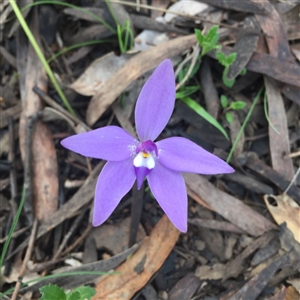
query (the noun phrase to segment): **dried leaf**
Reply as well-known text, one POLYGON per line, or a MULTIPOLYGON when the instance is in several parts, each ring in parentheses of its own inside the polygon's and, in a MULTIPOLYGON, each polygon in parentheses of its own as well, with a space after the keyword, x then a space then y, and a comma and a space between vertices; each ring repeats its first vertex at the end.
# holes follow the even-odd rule
MULTIPOLYGON (((58 205, 58 173, 56 151, 50 130, 42 121, 38 121, 32 134, 32 158, 31 165, 32 171, 33 205, 36 218, 41 221, 49 220, 57 209, 58 205)), ((38 86, 41 90, 46 91, 47 87, 47 78, 41 63, 31 45, 28 52, 26 74, 23 70, 19 70, 21 76, 25 76, 26 94, 22 95, 23 109, 21 114, 19 130, 21 155, 23 162, 26 160, 25 154, 26 150, 26 131, 29 118, 36 115, 42 108, 42 103, 40 98, 32 90, 34 86, 38 86)), ((35 25, 31 25, 35 36, 38 41, 40 35, 36 32, 38 28, 37 23, 37 16, 35 16, 35 25)))
MULTIPOLYGON (((299 79, 300 73, 300 67, 296 63, 292 63, 288 61, 283 61, 276 57, 264 53, 254 52, 254 53, 246 67, 250 71, 267 75, 277 80, 288 84, 293 86, 300 87, 300 83, 299 79)), ((224 46, 222 49, 226 55, 232 53, 232 49, 224 46)), ((214 57, 214 55, 210 54, 209 55, 214 57)))
POLYGON ((272 79, 265 76, 264 79, 266 89, 268 104, 268 112, 270 121, 279 133, 275 132, 271 125, 269 128, 269 137, 270 151, 273 169, 283 176, 286 180, 292 180, 294 176, 294 170, 293 165, 292 158, 287 155, 290 154, 290 145, 288 128, 287 121, 283 99, 281 95, 280 90, 277 83, 272 79))
POLYGON ((300 299, 300 294, 293 286, 289 286, 286 291, 286 295, 284 299, 285 300, 291 300, 300 299))
POLYGON ((257 45, 258 40, 260 31, 260 27, 254 16, 249 16, 245 18, 242 31, 240 32, 232 51, 237 54, 235 61, 230 65, 227 77, 228 80, 231 80, 237 77, 246 66, 250 59, 257 45))
POLYGON ((298 204, 289 196, 286 194, 277 196, 271 195, 265 195, 264 198, 267 207, 269 211, 272 215, 278 225, 280 225, 286 221, 287 226, 293 234, 296 241, 300 244, 300 234, 299 230, 300 226, 300 208, 298 204), (277 202, 277 206, 270 205, 269 198, 271 198, 277 202))
MULTIPOLYGON (((90 237, 93 237, 95 240, 97 248, 100 249, 104 247, 109 250, 113 253, 116 254, 121 252, 128 248, 129 235, 130 231, 130 218, 126 218, 118 223, 112 225, 108 225, 104 224, 104 225, 93 229, 90 234, 90 237)), ((137 242, 141 241, 146 235, 144 230, 141 224, 138 229, 137 238, 137 242)))
POLYGON ((191 299, 194 294, 199 286, 201 282, 200 281, 194 274, 190 273, 188 273, 188 274, 178 281, 170 291, 168 300, 176 300, 191 299))
POLYGON ((293 286, 298 292, 300 295, 300 278, 294 278, 286 281, 293 286))
MULTIPOLYGON (((74 194, 72 198, 68 200, 65 204, 61 206, 59 210, 52 214, 50 219, 46 222, 44 222, 39 226, 36 239, 42 236, 53 229, 64 221, 72 216, 92 199, 94 195, 95 188, 99 173, 105 163, 102 161, 95 167, 90 177, 87 178, 84 183, 78 191, 74 194)), ((8 258, 27 246, 29 238, 27 238, 8 256, 8 258)))
POLYGON ((136 292, 146 285, 146 284, 154 274, 162 265, 173 248, 179 236, 179 232, 172 224, 166 216, 164 215, 154 228, 149 237, 145 239, 136 253, 129 259, 115 270, 121 274, 117 274, 108 276, 98 283, 96 287, 96 294, 93 298, 93 300, 105 300, 114 299, 123 300, 130 299, 136 292))
POLYGON ((75 82, 70 85, 70 87, 80 94, 87 96, 91 96, 95 94, 99 88, 104 82, 118 71, 129 59, 132 55, 125 54, 118 56, 113 52, 111 52, 95 60, 75 82))
MULTIPOLYGON (((128 249, 123 252, 109 258, 82 265, 82 266, 70 268, 69 267, 68 272, 108 272, 113 269, 120 265, 124 260, 135 252, 139 246, 138 244, 128 249)), ((29 291, 37 292, 39 288, 46 285, 50 283, 58 285, 64 289, 72 289, 92 281, 100 276, 96 274, 84 274, 86 275, 74 276, 52 277, 39 281, 32 285, 21 289, 22 293, 29 291)), ((61 271, 56 274, 63 273, 63 271, 61 271)), ((34 277, 37 278, 38 276, 34 277)))
POLYGON ((86 118, 89 125, 94 124, 98 119, 115 100, 125 89, 130 83, 146 72, 154 68, 163 60, 168 57, 172 57, 181 53, 192 46, 196 41, 195 35, 189 35, 189 36, 178 38, 168 41, 150 49, 138 54, 130 59, 129 61, 102 85, 92 99, 89 105, 86 118))
POLYGON ((237 292, 231 297, 227 300, 235 300, 240 299, 255 300, 265 287, 276 271, 289 263, 289 256, 286 254, 282 256, 275 260, 269 265, 260 273, 256 275, 251 279, 237 292))
POLYGON ((226 265, 218 263, 212 266, 206 265, 200 266, 196 269, 195 274, 199 279, 204 280, 217 280, 223 278, 225 274, 226 270, 226 265))
POLYGON ((184 176, 186 183, 190 189, 196 193, 209 205, 219 214, 241 229, 254 236, 259 236, 268 230, 276 228, 276 226, 263 216, 246 205, 241 201, 236 198, 225 193, 218 189, 207 180, 203 177, 195 174, 190 174, 186 173, 184 176))
POLYGON ((266 14, 268 11, 268 7, 265 7, 261 2, 261 0, 257 1, 253 0, 249 1, 241 1, 221 0, 213 0, 215 1, 207 0, 201 0, 201 2, 207 3, 214 6, 232 10, 250 13, 262 14, 266 14))

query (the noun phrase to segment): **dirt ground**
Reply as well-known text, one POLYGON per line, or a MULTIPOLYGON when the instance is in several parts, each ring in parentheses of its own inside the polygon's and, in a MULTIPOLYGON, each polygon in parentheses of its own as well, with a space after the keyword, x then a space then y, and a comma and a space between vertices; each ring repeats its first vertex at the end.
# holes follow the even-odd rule
POLYGON ((17 0, 21 12, 41 54, 37 55, 10 0, 2 0, 1 15, 0 169, 0 238, 1 264, 0 283, 1 299, 41 299, 40 288, 53 283, 67 292, 80 286, 90 286, 96 289, 92 299, 177 300, 251 300, 257 299, 280 300, 300 300, 300 294, 300 78, 300 2, 295 0, 192 1, 188 0, 129 0, 125 1, 75 0, 49 1, 17 0), (134 186, 103 225, 94 228, 91 223, 94 193, 98 176, 107 161, 87 158, 63 148, 59 141, 71 135, 110 125, 120 126, 135 137, 134 109, 140 90, 156 67, 165 59, 171 59, 175 71, 177 88, 175 109, 169 122, 158 139, 179 136, 187 138, 229 163, 235 169, 235 173, 220 175, 204 175, 184 173, 188 196, 188 232, 181 233, 174 227, 157 202, 145 182, 140 190, 134 186), (235 83, 230 87, 223 81, 224 67, 218 60, 214 50, 198 58, 204 46, 196 40, 195 28, 206 35, 214 25, 218 26, 218 44, 225 54, 236 53, 236 60, 226 69, 227 77, 235 83), (48 276, 73 271, 73 276, 48 276), (44 66, 47 60, 50 71, 44 66), (233 105, 242 102, 239 108, 233 105))

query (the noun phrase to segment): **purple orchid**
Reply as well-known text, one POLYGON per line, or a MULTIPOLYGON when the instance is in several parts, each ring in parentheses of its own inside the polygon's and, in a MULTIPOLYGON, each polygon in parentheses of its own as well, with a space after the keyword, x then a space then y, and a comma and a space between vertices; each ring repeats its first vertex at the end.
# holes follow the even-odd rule
POLYGON ((181 172, 188 172, 206 174, 230 173, 235 171, 227 163, 185 138, 179 137, 173 137, 154 142, 167 124, 172 114, 175 103, 175 81, 173 68, 170 60, 164 60, 156 69, 143 87, 136 103, 135 118, 138 140, 121 128, 116 126, 109 126, 65 138, 61 143, 64 147, 84 156, 101 159, 108 161, 101 172, 97 182, 95 193, 93 221, 93 226, 99 226, 107 220, 123 197, 128 193, 136 179, 139 190, 145 177, 154 196, 166 214, 175 226, 182 232, 187 232, 187 195, 185 183, 181 172))

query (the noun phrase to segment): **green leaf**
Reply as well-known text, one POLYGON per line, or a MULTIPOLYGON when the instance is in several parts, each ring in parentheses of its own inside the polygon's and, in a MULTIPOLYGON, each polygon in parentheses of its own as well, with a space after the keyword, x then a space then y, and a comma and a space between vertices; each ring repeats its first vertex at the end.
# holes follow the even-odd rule
POLYGON ((203 45, 204 37, 205 36, 203 36, 201 31, 197 29, 195 29, 195 32, 197 40, 201 47, 203 45))
POLYGON ((247 69, 245 68, 244 67, 240 73, 241 76, 242 74, 242 76, 246 74, 247 73, 247 69))
POLYGON ((221 131, 226 138, 227 139, 229 139, 227 133, 220 123, 216 120, 202 107, 195 101, 192 99, 188 97, 185 98, 181 100, 198 114, 211 124, 216 127, 219 131, 221 131))
POLYGON ((227 123, 231 123, 233 120, 233 118, 230 112, 226 112, 225 116, 227 121, 229 122, 227 123))
POLYGON ((237 54, 238 53, 230 53, 232 54, 228 55, 227 60, 227 64, 230 65, 235 61, 237 54))
POLYGON ((226 68, 227 66, 227 68, 235 61, 237 53, 233 53, 229 54, 226 58, 226 55, 222 52, 218 52, 217 51, 216 56, 220 64, 221 64, 226 68))
POLYGON ((208 32, 206 36, 206 40, 209 41, 211 41, 215 36, 216 35, 218 34, 218 25, 215 25, 211 27, 208 32))
POLYGON ((176 93, 176 99, 181 99, 186 97, 194 93, 200 89, 200 87, 198 86, 186 86, 184 87, 180 90, 180 91, 176 93))
POLYGON ((237 110, 243 109, 246 105, 247 104, 243 101, 234 101, 236 102, 231 102, 230 107, 230 109, 237 110))
POLYGON ((218 62, 223 65, 224 65, 226 61, 226 57, 224 53, 221 51, 220 52, 216 52, 216 55, 215 53, 217 60, 218 58, 218 62))
POLYGON ((73 291, 77 291, 79 292, 81 297, 80 300, 86 300, 84 299, 90 300, 96 293, 95 289, 91 287, 87 286, 81 286, 77 288, 73 291))
POLYGON ((56 285, 50 284, 48 285, 43 287, 39 289, 42 295, 43 296, 39 299, 42 300, 67 300, 66 295, 64 290, 58 286, 56 285))
POLYGON ((84 300, 83 296, 82 298, 80 292, 75 290, 71 291, 67 296, 67 300, 84 300))
POLYGON ((221 104, 224 110, 228 105, 228 99, 225 95, 221 95, 220 102, 221 100, 221 104))
POLYGON ((216 45, 219 39, 219 35, 218 30, 219 27, 216 25, 212 27, 211 28, 207 34, 205 38, 205 40, 208 44, 209 42, 210 47, 213 49, 216 45))

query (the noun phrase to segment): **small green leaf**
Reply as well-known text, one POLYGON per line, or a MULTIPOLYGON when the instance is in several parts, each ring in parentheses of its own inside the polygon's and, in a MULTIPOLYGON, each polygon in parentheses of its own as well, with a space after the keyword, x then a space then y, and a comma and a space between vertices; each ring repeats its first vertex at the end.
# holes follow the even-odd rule
POLYGON ((228 55, 227 60, 227 64, 230 65, 235 61, 237 54, 238 53, 230 53, 232 54, 228 55))
POLYGON ((228 105, 228 100, 226 96, 225 95, 221 95, 220 102, 221 100, 221 104, 224 110, 228 105))
POLYGON ((73 291, 77 291, 79 292, 81 297, 80 300, 90 300, 96 293, 95 289, 91 288, 93 287, 85 286, 81 286, 77 288, 73 291))
POLYGON ((197 40, 201 47, 203 44, 204 38, 202 32, 200 30, 196 29, 195 28, 195 32, 197 40))
POLYGON ((227 121, 229 122, 227 123, 231 123, 233 120, 233 118, 230 112, 226 112, 225 116, 227 121))
POLYGON ((217 60, 218 58, 218 62, 224 66, 225 66, 226 61, 226 57, 224 53, 222 52, 216 52, 216 55, 215 53, 217 60))
POLYGON ((230 109, 237 110, 243 109, 246 105, 247 104, 243 101, 234 101, 236 102, 231 102, 230 107, 230 109))
POLYGON ((226 58, 226 55, 222 52, 218 52, 217 51, 216 56, 220 64, 222 64, 225 68, 228 67, 235 61, 236 57, 236 56, 238 54, 234 53, 229 54, 226 58))
POLYGON ((50 284, 48 285, 43 287, 39 289, 42 295, 43 296, 39 299, 42 300, 67 300, 66 295, 64 290, 58 286, 56 285, 50 284))
POLYGON ((206 36, 206 40, 209 41, 211 41, 218 33, 218 25, 215 25, 211 27, 208 32, 206 36))
POLYGON ((83 296, 82 298, 80 292, 75 290, 71 291, 67 296, 67 300, 84 300, 83 296))
POLYGON ((240 73, 241 76, 242 74, 242 76, 246 74, 247 73, 247 69, 245 68, 244 67, 240 73))
POLYGON ((219 35, 218 30, 219 27, 216 25, 212 27, 207 34, 205 38, 205 41, 209 44, 211 49, 215 48, 216 45, 219 39, 219 35))
POLYGON ((219 131, 221 131, 226 138, 227 139, 229 139, 227 133, 220 123, 216 120, 202 107, 196 102, 192 99, 188 97, 185 98, 181 100, 198 114, 211 124, 216 127, 219 131))

